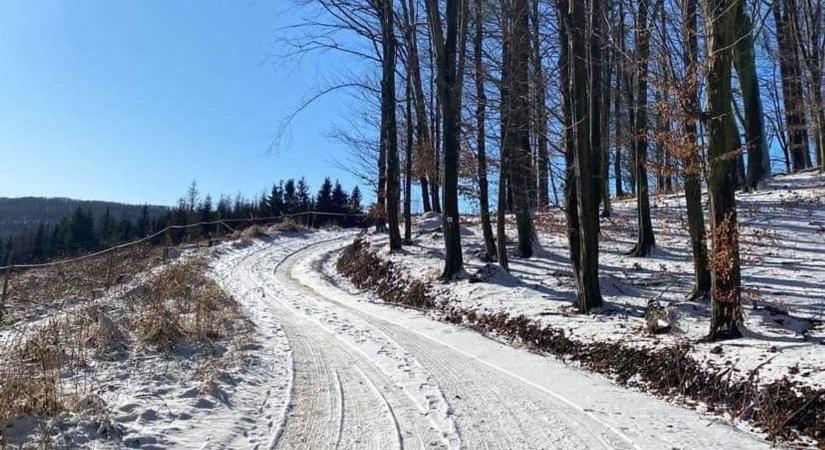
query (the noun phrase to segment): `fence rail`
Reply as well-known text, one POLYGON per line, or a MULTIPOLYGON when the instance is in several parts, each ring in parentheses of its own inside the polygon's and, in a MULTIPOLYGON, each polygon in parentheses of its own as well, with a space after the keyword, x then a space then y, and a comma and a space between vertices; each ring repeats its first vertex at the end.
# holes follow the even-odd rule
POLYGON ((140 244, 151 240, 172 230, 181 230, 204 226, 217 225, 221 225, 227 228, 231 232, 237 231, 228 224, 233 223, 247 223, 252 224, 260 222, 267 222, 282 221, 289 218, 312 216, 343 217, 357 217, 364 218, 368 215, 357 213, 335 213, 315 211, 307 211, 299 213, 264 217, 240 219, 221 219, 213 221, 201 222, 183 225, 170 225, 150 235, 128 242, 124 243, 102 250, 72 258, 64 259, 45 263, 29 264, 8 264, 4 266, 0 266, 0 271, 7 272, 17 269, 30 269, 51 267, 81 261, 140 244))

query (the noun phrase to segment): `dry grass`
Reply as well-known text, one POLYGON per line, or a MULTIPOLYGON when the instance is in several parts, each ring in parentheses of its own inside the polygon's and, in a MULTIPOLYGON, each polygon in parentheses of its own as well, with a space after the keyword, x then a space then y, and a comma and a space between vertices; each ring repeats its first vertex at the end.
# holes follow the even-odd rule
POLYGON ((9 296, 7 302, 8 315, 4 325, 11 323, 37 308, 47 306, 52 307, 51 302, 75 298, 95 298, 124 280, 158 265, 163 261, 163 249, 146 245, 127 248, 89 259, 45 268, 13 273, 9 280, 9 296))
POLYGON ((84 293, 110 286, 123 274, 132 274, 152 268, 162 261, 155 250, 146 253, 132 252, 119 262, 111 258, 93 259, 72 265, 73 272, 68 268, 32 271, 15 278, 17 284, 12 294, 18 308, 37 305, 44 311, 23 321, 21 317, 0 336, 0 448, 20 445, 13 440, 26 439, 26 445, 47 448, 52 445, 61 421, 70 416, 93 417, 105 429, 106 403, 92 394, 98 391, 97 372, 110 361, 123 361, 129 352, 168 352, 184 344, 196 350, 186 357, 195 357, 200 368, 195 381, 205 390, 212 389, 224 365, 229 364, 229 356, 221 356, 222 341, 242 339, 252 327, 241 314, 237 303, 220 289, 207 275, 205 263, 188 260, 172 264, 150 275, 136 288, 127 293, 116 291, 99 301, 94 300, 98 296, 84 293), (60 296, 79 297, 75 302, 51 303, 50 299, 60 300, 60 296), (19 428, 22 424, 33 424, 29 434, 19 428))
POLYGON ((291 217, 285 217, 284 220, 271 226, 269 230, 271 232, 295 232, 304 229, 304 226, 299 223, 295 218, 291 217))
POLYGON ((249 239, 253 239, 260 238, 266 235, 266 231, 262 226, 258 225, 252 225, 245 229, 241 234, 243 238, 249 239))
POLYGON ((241 318, 237 303, 223 292, 217 284, 206 276, 203 262, 187 261, 172 266, 148 281, 143 289, 131 301, 131 306, 135 312, 133 326, 141 340, 159 348, 169 349, 173 348, 184 339, 202 343, 225 337, 233 331, 235 319, 241 318))

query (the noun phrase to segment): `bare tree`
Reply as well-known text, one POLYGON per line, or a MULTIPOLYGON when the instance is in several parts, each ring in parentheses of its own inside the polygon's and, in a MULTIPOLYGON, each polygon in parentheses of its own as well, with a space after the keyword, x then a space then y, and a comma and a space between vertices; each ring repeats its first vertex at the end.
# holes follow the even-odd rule
POLYGON ((488 174, 486 148, 486 118, 487 96, 485 90, 485 70, 483 60, 484 6, 483 0, 475 0, 474 7, 474 26, 473 53, 476 90, 476 113, 475 111, 477 141, 476 148, 477 154, 480 214, 485 250, 484 260, 491 261, 496 257, 496 245, 494 240, 489 209, 488 174))
POLYGON ((463 73, 463 67, 458 56, 464 54, 466 42, 466 0, 447 0, 445 14, 446 34, 442 22, 438 0, 426 0, 426 5, 432 45, 435 51, 437 71, 438 91, 443 118, 444 176, 444 201, 443 222, 445 245, 445 265, 442 277, 448 280, 463 271, 463 260, 460 231, 458 199, 458 168, 461 92, 463 73))
POLYGON ((708 110, 707 115, 709 172, 708 179, 708 189, 710 200, 710 215, 713 238, 711 261, 711 282, 712 314, 708 339, 713 340, 732 338, 742 336, 738 326, 741 321, 741 292, 737 219, 735 193, 737 182, 737 156, 739 152, 738 134, 733 116, 731 83, 733 51, 735 36, 736 3, 744 0, 705 0, 705 14, 708 48, 708 110))

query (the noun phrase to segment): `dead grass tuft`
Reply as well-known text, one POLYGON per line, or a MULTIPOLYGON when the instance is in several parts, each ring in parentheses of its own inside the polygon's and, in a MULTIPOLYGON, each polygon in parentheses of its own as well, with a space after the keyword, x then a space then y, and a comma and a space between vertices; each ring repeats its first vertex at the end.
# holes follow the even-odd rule
POLYGON ((262 226, 257 225, 253 225, 246 228, 241 234, 243 238, 248 239, 255 239, 260 238, 266 235, 266 232, 262 226))
POLYGON ((146 343, 159 348, 171 349, 185 339, 203 343, 224 337, 230 331, 232 319, 240 315, 235 301, 224 293, 217 284, 205 275, 205 268, 201 262, 187 261, 168 268, 147 282, 144 289, 132 300, 133 306, 137 311, 135 327, 141 339, 146 343))

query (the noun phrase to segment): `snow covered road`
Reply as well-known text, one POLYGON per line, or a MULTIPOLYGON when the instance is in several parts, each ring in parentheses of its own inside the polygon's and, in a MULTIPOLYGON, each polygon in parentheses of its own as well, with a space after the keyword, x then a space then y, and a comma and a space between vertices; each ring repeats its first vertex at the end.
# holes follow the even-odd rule
POLYGON ((271 349, 272 379, 246 393, 260 408, 241 408, 231 427, 214 426, 226 430, 208 441, 205 448, 354 448, 377 449, 408 448, 614 448, 618 449, 649 448, 768 448, 767 444, 724 423, 637 392, 615 386, 602 377, 586 373, 549 358, 506 346, 467 329, 431 320, 421 313, 375 303, 368 295, 352 294, 337 285, 331 266, 336 252, 350 241, 353 235, 339 232, 284 234, 246 246, 227 247, 213 266, 224 285, 247 308, 264 341, 271 349))

